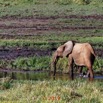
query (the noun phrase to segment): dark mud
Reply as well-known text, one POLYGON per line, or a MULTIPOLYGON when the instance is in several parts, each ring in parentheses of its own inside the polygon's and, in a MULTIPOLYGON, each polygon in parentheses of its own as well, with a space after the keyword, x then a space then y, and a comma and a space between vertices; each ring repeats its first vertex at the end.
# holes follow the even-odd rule
MULTIPOLYGON (((27 57, 38 56, 36 57, 45 56, 52 56, 52 53, 57 49, 52 48, 54 49, 44 49, 46 50, 41 49, 29 48, 11 48, 9 49, 0 49, 0 59, 10 59, 8 60, 13 59, 15 59, 19 57, 27 57)), ((95 49, 96 55, 102 58, 103 58, 103 49, 95 49)))
POLYGON ((39 50, 31 48, 28 49, 24 48, 19 48, 21 49, 15 48, 12 48, 8 49, 3 49, 5 50, 1 49, 0 50, 0 59, 10 59, 8 60, 13 59, 15 59, 19 57, 26 57, 39 56, 37 57, 42 56, 48 56, 52 55, 52 52, 49 50, 40 50, 39 48, 39 50))

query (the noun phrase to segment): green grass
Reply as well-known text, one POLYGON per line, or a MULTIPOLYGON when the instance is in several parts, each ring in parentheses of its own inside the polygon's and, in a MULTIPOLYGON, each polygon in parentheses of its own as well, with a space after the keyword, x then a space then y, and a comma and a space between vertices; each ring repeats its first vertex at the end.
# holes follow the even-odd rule
POLYGON ((29 58, 25 57, 21 57, 17 58, 14 60, 1 60, 0 63, 0 67, 5 68, 12 69, 16 70, 14 69, 19 70, 49 70, 50 68, 50 57, 49 56, 39 57, 33 56, 35 57, 27 57, 29 58))
POLYGON ((26 3, 40 4, 56 3, 65 5, 73 3, 82 4, 88 4, 99 3, 103 3, 103 1, 101 0, 95 1, 97 0, 91 0, 93 1, 89 0, 41 0, 43 1, 39 0, 14 0, 16 1, 10 0, 0 0, 1 5, 6 4, 8 3, 12 5, 16 5, 26 3))
POLYGON ((95 0, 91 0, 93 1, 89 3, 91 4, 85 5, 77 5, 80 4, 85 4, 85 0, 76 0, 72 3, 70 3, 74 0, 38 0, 40 1, 36 0, 14 0, 16 1, 8 0, 9 1, 5 0, 0 0, 0 17, 7 16, 14 16, 21 17, 36 16, 40 17, 41 16, 49 16, 62 15, 60 14, 65 15, 76 14, 85 15, 98 14, 102 14, 103 10, 103 1, 101 0, 97 1, 95 0))
POLYGON ((40 81, 22 81, 14 82, 12 83, 12 87, 9 89, 4 90, 0 90, 0 99, 2 103, 6 102, 7 103, 15 102, 16 103, 20 102, 21 103, 34 103, 32 102, 39 103, 65 103, 69 102, 74 103, 102 103, 103 99, 103 91, 102 87, 103 83, 99 81, 96 81, 92 83, 89 82, 89 83, 85 80, 75 79, 77 80, 72 81, 66 80, 68 81, 64 81, 57 79, 59 80, 53 81, 52 80, 46 81, 48 80, 40 81))
POLYGON ((92 44, 95 48, 102 48, 103 46, 103 37, 94 36, 92 37, 86 37, 86 35, 82 35, 82 37, 81 37, 77 35, 78 36, 72 36, 71 34, 71 36, 67 34, 58 34, 60 35, 56 34, 58 35, 54 34, 52 34, 50 35, 35 36, 31 39, 1 39, 0 42, 0 46, 4 48, 20 47, 22 48, 23 47, 35 48, 36 50, 36 48, 39 49, 49 49, 56 48, 61 45, 65 42, 71 40, 73 40, 79 42, 88 42, 92 44), (58 37, 59 35, 59 39, 58 37))

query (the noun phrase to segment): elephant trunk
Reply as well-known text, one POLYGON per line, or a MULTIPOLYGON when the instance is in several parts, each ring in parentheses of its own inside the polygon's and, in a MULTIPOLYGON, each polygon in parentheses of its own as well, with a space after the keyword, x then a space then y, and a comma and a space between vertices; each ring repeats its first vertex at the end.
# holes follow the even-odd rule
POLYGON ((56 51, 53 56, 52 61, 51 68, 55 70, 54 71, 53 76, 55 76, 56 70, 56 64, 58 60, 58 57, 56 51))

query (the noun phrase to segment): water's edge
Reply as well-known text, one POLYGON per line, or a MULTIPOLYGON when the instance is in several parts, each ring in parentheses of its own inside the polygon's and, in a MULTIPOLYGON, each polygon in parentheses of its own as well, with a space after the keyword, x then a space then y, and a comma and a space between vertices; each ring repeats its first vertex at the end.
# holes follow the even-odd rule
MULTIPOLYGON (((0 78, 7 77, 8 76, 12 78, 12 79, 16 79, 19 80, 17 79, 22 80, 38 80, 53 79, 54 77, 53 76, 53 72, 52 72, 49 70, 16 70, 4 69, 0 69, 0 78)), ((61 73, 57 72, 55 77, 55 79, 57 79, 68 80, 69 78, 69 74, 66 73, 66 74, 61 73)), ((95 73, 94 79, 99 80, 97 79, 103 80, 103 75, 97 74, 95 73)), ((86 79, 89 77, 85 76, 80 76, 77 74, 75 74, 75 78, 82 78, 86 79)))

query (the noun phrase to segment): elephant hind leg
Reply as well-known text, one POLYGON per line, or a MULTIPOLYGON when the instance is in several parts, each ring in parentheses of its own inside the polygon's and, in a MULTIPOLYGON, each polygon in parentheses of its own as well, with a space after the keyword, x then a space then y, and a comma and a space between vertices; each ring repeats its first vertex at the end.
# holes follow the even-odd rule
POLYGON ((92 66, 89 66, 88 69, 88 73, 89 77, 88 75, 90 81, 93 81, 94 77, 94 75, 93 71, 92 66))

